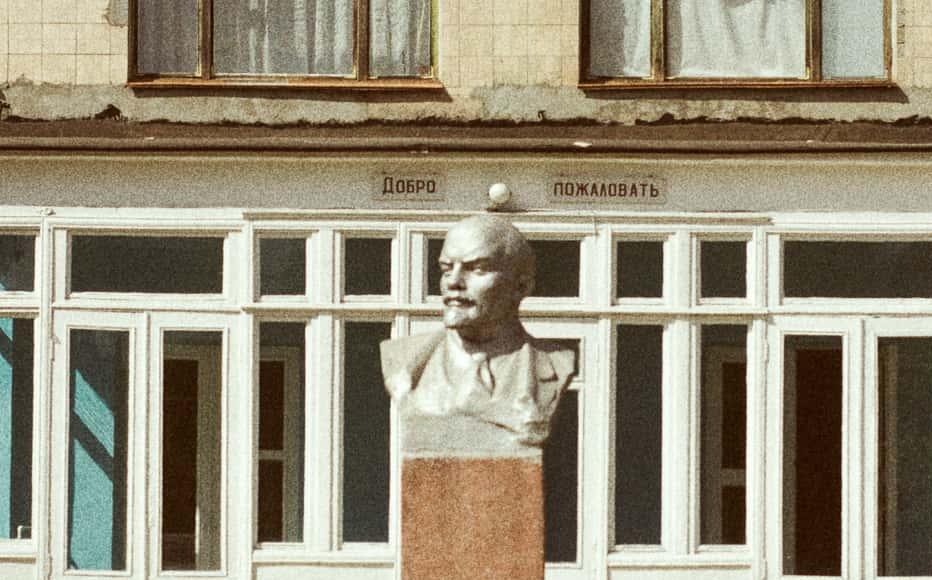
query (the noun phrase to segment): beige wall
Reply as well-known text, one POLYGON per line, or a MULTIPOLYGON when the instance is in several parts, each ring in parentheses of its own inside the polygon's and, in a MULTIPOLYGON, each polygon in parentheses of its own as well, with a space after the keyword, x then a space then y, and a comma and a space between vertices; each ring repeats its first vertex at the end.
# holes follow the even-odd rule
POLYGON ((127 27, 111 24, 107 0, 0 0, 0 101, 6 101, 6 114, 29 118, 59 118, 91 116, 113 104, 128 118, 138 120, 163 119, 194 122, 224 121, 281 123, 306 122, 355 122, 374 119, 413 120, 423 119, 539 121, 540 115, 554 120, 587 118, 603 122, 653 121, 666 113, 682 119, 701 117, 728 119, 740 117, 775 119, 794 117, 849 120, 862 119, 892 120, 932 114, 932 3, 927 0, 897 0, 893 25, 897 31, 894 74, 900 90, 865 92, 761 91, 682 92, 674 96, 668 91, 586 94, 575 88, 578 78, 579 0, 440 0, 438 75, 448 91, 442 96, 414 100, 384 95, 320 98, 320 93, 308 92, 284 101, 249 92, 203 97, 194 92, 179 98, 148 95, 144 98, 122 87, 126 79, 127 27))

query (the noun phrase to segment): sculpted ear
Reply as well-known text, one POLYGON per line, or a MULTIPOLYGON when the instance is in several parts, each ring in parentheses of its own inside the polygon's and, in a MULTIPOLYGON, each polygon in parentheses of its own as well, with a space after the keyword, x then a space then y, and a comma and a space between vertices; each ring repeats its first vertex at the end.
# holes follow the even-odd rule
POLYGON ((527 274, 519 276, 518 281, 518 287, 520 294, 521 299, 525 298, 531 295, 533 291, 535 286, 535 282, 533 277, 527 274))

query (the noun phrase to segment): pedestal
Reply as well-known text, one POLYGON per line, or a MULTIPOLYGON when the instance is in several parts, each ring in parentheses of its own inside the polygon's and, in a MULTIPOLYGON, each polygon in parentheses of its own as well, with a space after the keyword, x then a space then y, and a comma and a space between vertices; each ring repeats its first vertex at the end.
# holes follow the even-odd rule
POLYGON ((542 456, 538 449, 501 457, 438 455, 434 453, 405 453, 402 469, 402 524, 401 543, 402 580, 542 580, 544 576, 544 528, 542 456))

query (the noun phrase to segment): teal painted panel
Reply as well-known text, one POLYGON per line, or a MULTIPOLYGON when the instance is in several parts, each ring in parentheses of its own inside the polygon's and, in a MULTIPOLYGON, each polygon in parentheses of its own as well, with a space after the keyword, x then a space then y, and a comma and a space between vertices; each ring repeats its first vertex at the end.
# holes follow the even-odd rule
POLYGON ((13 383, 14 357, 13 353, 14 337, 14 320, 10 318, 0 318, 0 538, 11 538, 12 528, 13 427, 13 383))
POLYGON ((76 330, 71 332, 71 390, 69 488, 69 568, 83 570, 125 570, 126 504, 126 438, 128 371, 128 332, 76 330))

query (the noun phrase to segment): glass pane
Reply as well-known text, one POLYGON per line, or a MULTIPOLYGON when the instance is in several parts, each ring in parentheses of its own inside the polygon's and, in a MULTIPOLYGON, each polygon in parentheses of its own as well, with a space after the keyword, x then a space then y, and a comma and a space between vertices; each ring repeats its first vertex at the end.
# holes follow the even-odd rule
POLYGON ((0 318, 0 539, 23 539, 31 537, 32 479, 33 373, 33 360, 34 322, 28 319, 0 318))
MULTIPOLYGON (((530 244, 535 253, 536 267, 536 277, 535 286, 532 296, 539 297, 579 297, 580 277, 580 241, 542 240, 531 240, 530 244)), ((441 273, 438 264, 443 245, 443 239, 429 239, 428 243, 427 270, 427 288, 429 295, 439 295, 441 273)))
POLYGON ((345 257, 344 261, 345 273, 345 295, 387 295, 391 293, 391 239, 347 238, 345 242, 345 257))
POLYGON ((579 433, 578 408, 578 392, 574 390, 567 390, 562 397, 552 423, 551 434, 544 448, 545 514, 545 554, 547 562, 573 562, 577 561, 578 501, 578 455, 579 433))
POLYGON ((589 77, 649 77, 651 73, 651 52, 650 41, 651 19, 651 0, 591 0, 589 25, 590 56, 589 77))
POLYGON ((282 239, 260 238, 259 244, 260 254, 260 294, 265 295, 305 295, 306 261, 306 239, 282 239))
POLYGON ((784 294, 788 297, 890 298, 932 298, 932 242, 820 242, 786 241, 784 245, 784 294))
POLYGON ((343 541, 348 542, 388 542, 389 483, 390 473, 390 399, 384 386, 381 368, 379 343, 390 337, 391 327, 390 323, 346 322, 344 328, 344 357, 343 502, 343 541))
POLYGON ((440 296, 440 282, 442 277, 442 273, 439 266, 439 261, 443 245, 443 239, 429 239, 427 242, 428 248, 428 252, 426 264, 427 274, 427 280, 426 295, 436 296, 440 296))
POLYGON ((164 333, 164 348, 162 396, 162 570, 220 570, 221 516, 221 379, 222 334, 218 332, 196 332, 174 331, 164 333))
POLYGON ((431 74, 431 0, 370 0, 370 75, 377 77, 410 77, 427 76, 431 74))
POLYGON ((701 488, 701 544, 745 544, 746 478, 747 401, 746 358, 747 327, 740 325, 704 325, 701 330, 702 361, 701 365, 701 462, 700 466, 701 488))
POLYGON ((122 331, 72 330, 70 334, 70 392, 68 506, 68 568, 78 570, 122 571, 126 569, 128 400, 129 382, 129 332, 122 331))
POLYGON ((138 0, 137 5, 137 72, 141 74, 176 74, 195 75, 198 69, 198 37, 199 17, 197 0, 138 0))
POLYGON ((700 246, 701 282, 701 297, 747 297, 746 279, 747 243, 742 241, 735 242, 727 241, 701 241, 700 246))
POLYGON ((0 240, 0 292, 7 291, 30 291, 34 290, 35 268, 35 238, 31 236, 9 235, 1 235, 0 240))
POLYGON ((827 79, 840 78, 885 78, 884 0, 860 0, 854 3, 847 0, 822 0, 822 76, 827 79))
POLYGON ((617 243, 617 266, 618 298, 651 297, 663 297, 663 241, 622 241, 617 243))
POLYGON ((881 338, 878 345, 880 386, 878 488, 878 573, 882 576, 932 576, 932 561, 930 557, 929 540, 932 535, 932 516, 926 506, 932 505, 932 431, 929 424, 932 413, 932 337, 881 338))
POLYGON ((663 327, 658 325, 624 325, 618 325, 617 345, 615 441, 615 544, 661 544, 662 392, 663 327))
POLYGON ((530 244, 535 254, 536 266, 536 273, 535 286, 532 296, 541 297, 570 297, 579 296, 580 264, 580 241, 531 240, 530 244))
POLYGON ((280 542, 300 542, 303 538, 303 516, 305 405, 304 373, 305 345, 305 323, 261 323, 260 328, 259 409, 259 487, 258 491, 259 519, 259 541, 280 542), (272 474, 273 480, 265 481, 266 474, 272 474))
POLYGON ((353 75, 354 22, 353 0, 278 0, 274 1, 236 0, 214 0, 214 69, 218 74, 353 75))
POLYGON ((787 0, 776 2, 769 0, 667 0, 665 8, 668 47, 667 51, 668 75, 672 77, 721 78, 802 78, 806 76, 806 0, 787 0))
POLYGON ((71 239, 71 291, 170 293, 221 293, 223 281, 223 238, 172 237, 92 236, 78 236, 71 239))
POLYGON ((789 336, 785 342, 783 497, 783 573, 791 575, 839 576, 841 572, 842 410, 842 343, 840 337, 789 336))

